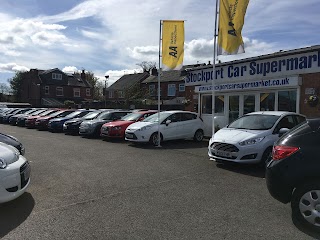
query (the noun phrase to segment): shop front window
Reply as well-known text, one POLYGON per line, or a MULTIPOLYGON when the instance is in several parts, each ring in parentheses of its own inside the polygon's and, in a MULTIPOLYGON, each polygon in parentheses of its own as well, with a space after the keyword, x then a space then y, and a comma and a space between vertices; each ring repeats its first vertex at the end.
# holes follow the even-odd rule
POLYGON ((263 111, 274 111, 275 109, 275 93, 260 93, 260 110, 263 111))
POLYGON ((291 90, 293 91, 279 91, 278 94, 278 110, 281 111, 285 111, 296 112, 296 105, 297 91, 295 90, 291 90))
MULTIPOLYGON (((205 114, 211 114, 212 112, 212 95, 203 95, 202 98, 202 113, 205 114)), ((224 96, 220 95, 222 96, 215 96, 215 113, 224 113, 224 96)))
POLYGON ((255 110, 255 95, 244 95, 244 106, 243 113, 246 114, 252 112, 256 111, 255 110))

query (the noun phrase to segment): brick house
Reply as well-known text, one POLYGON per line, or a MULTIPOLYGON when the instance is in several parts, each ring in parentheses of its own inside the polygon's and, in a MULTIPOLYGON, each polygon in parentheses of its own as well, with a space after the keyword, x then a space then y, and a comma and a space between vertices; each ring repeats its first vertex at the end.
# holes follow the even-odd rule
MULTIPOLYGON (((160 85, 160 98, 161 110, 171 110, 176 109, 193 111, 197 111, 198 103, 198 95, 194 93, 194 87, 185 87, 185 78, 187 74, 186 69, 191 69, 197 67, 207 65, 205 64, 197 64, 195 65, 185 65, 181 70, 177 70, 165 71, 161 72, 160 85)), ((150 108, 157 109, 158 105, 158 73, 156 69, 153 69, 150 76, 141 83, 141 88, 145 90, 148 94, 146 96, 146 105, 150 108)))
POLYGON ((124 75, 109 87, 106 89, 105 102, 105 107, 120 108, 130 108, 130 105, 135 105, 135 107, 141 107, 142 102, 139 100, 140 83, 148 77, 149 77, 149 72, 144 72, 142 73, 137 73, 124 75))
POLYGON ((64 101, 68 100, 72 101, 77 104, 80 104, 85 101, 92 101, 93 97, 91 84, 86 80, 86 75, 84 70, 82 70, 81 74, 77 73, 72 74, 68 74, 63 72, 57 68, 53 68, 55 69, 45 70, 31 69, 30 71, 23 73, 23 77, 22 92, 21 101, 30 103, 33 106, 43 106, 60 107, 64 105, 64 101))

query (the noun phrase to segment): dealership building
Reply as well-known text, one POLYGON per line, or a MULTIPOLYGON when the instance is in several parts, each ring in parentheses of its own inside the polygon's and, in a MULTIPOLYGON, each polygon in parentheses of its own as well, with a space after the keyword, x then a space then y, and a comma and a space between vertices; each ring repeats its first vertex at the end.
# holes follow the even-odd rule
POLYGON ((192 88, 197 98, 194 103, 203 119, 206 125, 205 135, 210 136, 212 131, 212 102, 213 90, 215 97, 215 118, 214 122, 216 127, 221 128, 237 118, 247 113, 255 111, 289 111, 303 114, 310 118, 320 117, 320 104, 318 99, 320 96, 320 45, 286 51, 280 51, 275 53, 223 63, 216 64, 214 68, 210 65, 202 66, 188 70, 185 80, 185 84, 186 88, 192 88))

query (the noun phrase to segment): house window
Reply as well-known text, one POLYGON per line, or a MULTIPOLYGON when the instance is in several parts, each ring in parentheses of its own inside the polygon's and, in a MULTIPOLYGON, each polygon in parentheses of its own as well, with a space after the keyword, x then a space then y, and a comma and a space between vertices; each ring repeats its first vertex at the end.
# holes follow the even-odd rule
POLYGON ((123 91, 118 91, 118 97, 120 98, 124 98, 124 94, 123 91))
POLYGON ((57 80, 62 80, 62 74, 60 73, 52 73, 52 79, 57 80))
POLYGON ((174 84, 168 84, 168 96, 175 96, 176 94, 176 85, 174 84))
POLYGON ((113 94, 114 96, 113 92, 114 93, 113 91, 109 91, 109 98, 114 98, 113 94))
POLYGON ((56 96, 63 96, 63 87, 56 87, 56 96))
POLYGON ((73 88, 73 96, 76 97, 80 97, 80 88, 73 88))
POLYGON ((45 95, 49 95, 49 86, 45 86, 45 95))
POLYGON ((184 84, 179 84, 179 92, 184 92, 185 90, 185 84, 183 83, 184 84))
POLYGON ((87 88, 86 91, 86 96, 91 96, 91 93, 90 88, 87 88))
POLYGON ((149 85, 149 92, 150 96, 155 96, 155 85, 149 85))

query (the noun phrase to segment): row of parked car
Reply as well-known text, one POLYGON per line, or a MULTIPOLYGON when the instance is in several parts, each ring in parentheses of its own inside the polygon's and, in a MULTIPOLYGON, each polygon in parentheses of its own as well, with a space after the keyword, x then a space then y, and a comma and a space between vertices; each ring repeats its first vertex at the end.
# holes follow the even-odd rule
MULTIPOLYGON (((303 115, 290 112, 283 112, 270 111, 266 112, 255 112, 244 115, 212 135, 208 147, 208 156, 219 163, 257 163, 266 167, 266 179, 269 192, 276 199, 284 203, 291 202, 292 212, 296 219, 304 225, 318 231, 320 230, 320 163, 318 149, 320 137, 320 119, 307 120, 303 115)), ((11 110, 0 112, 0 122, 52 131, 62 131, 68 134, 78 134, 86 136, 99 136, 106 139, 119 138, 134 142, 149 142, 154 145, 158 145, 160 135, 160 141, 192 138, 196 141, 202 141, 204 136, 203 131, 204 127, 202 119, 196 113, 184 111, 168 111, 160 112, 153 110, 126 110, 102 109, 98 110, 84 109, 29 109, 11 110)), ((16 186, 7 188, 12 191, 25 188, 28 184, 27 180, 30 173, 30 168, 26 161, 21 161, 19 168, 21 183, 16 186)), ((24 155, 24 147, 18 143, 15 147, 24 155)))

